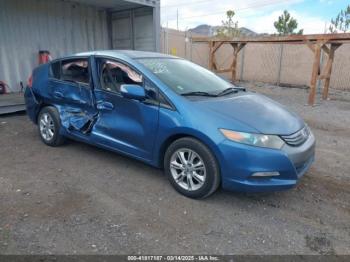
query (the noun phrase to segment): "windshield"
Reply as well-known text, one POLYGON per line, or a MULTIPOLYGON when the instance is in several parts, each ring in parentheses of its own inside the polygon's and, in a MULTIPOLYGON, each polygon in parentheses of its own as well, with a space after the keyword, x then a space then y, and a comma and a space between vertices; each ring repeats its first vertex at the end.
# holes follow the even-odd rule
POLYGON ((195 92, 203 92, 211 94, 217 94, 228 88, 233 87, 233 85, 219 77, 210 71, 200 66, 186 60, 169 58, 143 58, 137 60, 141 63, 157 76, 161 81, 180 95, 195 92))

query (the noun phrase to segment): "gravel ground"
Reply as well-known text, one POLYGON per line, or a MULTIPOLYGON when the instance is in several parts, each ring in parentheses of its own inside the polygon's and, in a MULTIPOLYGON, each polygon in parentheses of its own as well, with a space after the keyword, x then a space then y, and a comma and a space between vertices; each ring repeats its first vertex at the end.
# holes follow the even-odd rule
POLYGON ((247 194, 219 191, 207 199, 198 201, 186 198, 175 192, 160 171, 134 160, 84 144, 71 141, 59 148, 46 147, 40 140, 35 126, 23 115, 12 115, 0 118, 0 254, 156 254, 350 254, 350 93, 331 93, 333 100, 321 102, 315 107, 305 106, 308 91, 303 89, 273 87, 260 84, 245 84, 250 89, 267 95, 286 105, 301 115, 311 127, 317 139, 317 156, 315 164, 294 189, 283 192, 264 194, 247 194))

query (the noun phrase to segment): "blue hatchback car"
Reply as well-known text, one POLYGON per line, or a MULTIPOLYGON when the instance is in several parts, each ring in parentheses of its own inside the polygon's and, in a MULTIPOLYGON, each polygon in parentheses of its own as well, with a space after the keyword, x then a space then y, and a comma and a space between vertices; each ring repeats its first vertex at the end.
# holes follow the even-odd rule
POLYGON ((266 97, 235 86, 207 70, 186 60, 171 56, 157 53, 134 51, 97 51, 78 54, 62 58, 40 66, 33 71, 32 85, 27 88, 25 94, 27 112, 31 120, 38 125, 39 134, 43 142, 50 146, 57 146, 63 143, 65 138, 74 139, 127 155, 164 170, 174 188, 183 195, 193 198, 204 198, 213 193, 221 184, 224 189, 257 192, 283 190, 293 187, 313 163, 315 151, 315 139, 309 128, 300 117, 289 111, 285 107, 266 97))

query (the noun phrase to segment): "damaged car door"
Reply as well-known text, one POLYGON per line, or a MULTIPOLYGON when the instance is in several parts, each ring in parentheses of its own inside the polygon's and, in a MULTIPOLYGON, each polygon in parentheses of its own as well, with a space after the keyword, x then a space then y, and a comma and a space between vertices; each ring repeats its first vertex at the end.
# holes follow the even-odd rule
POLYGON ((144 78, 142 74, 138 72, 129 65, 123 61, 100 57, 96 57, 95 60, 96 69, 94 75, 98 83, 94 88, 94 93, 98 112, 98 116, 93 128, 92 134, 99 142, 105 146, 145 160, 151 160, 153 148, 158 126, 158 118, 159 104, 157 98, 157 88, 150 82, 144 78), (141 93, 145 93, 145 99, 140 100, 124 97, 121 92, 122 85, 132 85, 137 88, 143 89, 141 93))
POLYGON ((76 135, 89 133, 94 122, 97 112, 94 106, 90 73, 89 58, 82 57, 82 58, 65 59, 52 63, 50 71, 49 89, 51 94, 52 99, 59 109, 62 125, 66 128, 67 132, 72 133, 76 135))

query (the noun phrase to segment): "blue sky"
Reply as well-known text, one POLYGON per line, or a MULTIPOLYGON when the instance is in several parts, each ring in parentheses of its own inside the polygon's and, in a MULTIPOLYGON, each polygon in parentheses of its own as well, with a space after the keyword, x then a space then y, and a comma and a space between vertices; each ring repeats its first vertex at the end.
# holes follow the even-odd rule
POLYGON ((161 0, 161 20, 163 26, 167 25, 171 28, 177 28, 177 10, 179 15, 179 29, 183 30, 194 27, 200 24, 221 25, 221 21, 225 18, 225 10, 233 9, 236 13, 235 20, 237 20, 241 28, 243 26, 259 33, 275 33, 273 23, 286 8, 297 20, 299 24, 299 29, 303 28, 305 34, 319 33, 323 33, 328 26, 331 18, 335 17, 343 9, 350 4, 350 0, 210 0, 161 0))

